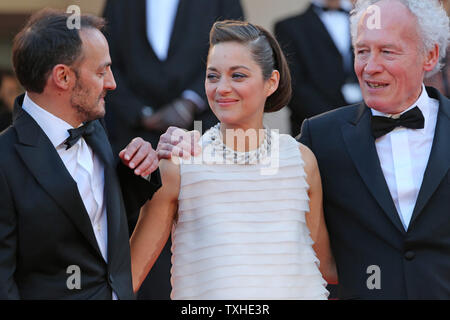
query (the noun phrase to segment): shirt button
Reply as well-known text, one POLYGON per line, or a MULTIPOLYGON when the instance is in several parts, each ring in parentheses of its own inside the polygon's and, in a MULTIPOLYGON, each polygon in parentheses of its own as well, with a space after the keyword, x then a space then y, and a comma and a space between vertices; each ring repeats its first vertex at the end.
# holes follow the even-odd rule
POLYGON ((415 257, 415 252, 413 251, 407 251, 404 256, 406 260, 413 260, 415 257))
POLYGON ((114 279, 112 275, 113 274, 109 274, 109 281, 111 285, 114 281, 114 279))

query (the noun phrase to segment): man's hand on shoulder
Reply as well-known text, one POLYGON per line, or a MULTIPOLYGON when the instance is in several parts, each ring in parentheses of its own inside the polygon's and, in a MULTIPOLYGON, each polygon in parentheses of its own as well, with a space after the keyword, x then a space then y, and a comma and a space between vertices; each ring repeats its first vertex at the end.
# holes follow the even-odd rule
POLYGON ((119 154, 120 159, 125 165, 131 169, 133 169, 135 174, 139 176, 139 175, 145 178, 157 169, 159 164, 158 156, 156 151, 152 147, 150 143, 146 141, 139 137, 132 140, 119 154))
POLYGON ((201 147, 199 143, 200 137, 200 133, 197 131, 186 131, 182 129, 175 127, 169 127, 165 133, 161 136, 157 148, 158 159, 170 159, 172 155, 177 157, 184 158, 188 158, 191 156, 198 156, 201 152, 201 147))

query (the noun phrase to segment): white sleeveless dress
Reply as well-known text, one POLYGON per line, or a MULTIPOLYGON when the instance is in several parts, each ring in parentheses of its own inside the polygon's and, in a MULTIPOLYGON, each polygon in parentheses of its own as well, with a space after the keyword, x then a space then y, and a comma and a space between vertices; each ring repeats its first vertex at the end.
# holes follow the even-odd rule
MULTIPOLYGON (((289 135, 280 135, 272 130, 269 139, 264 140, 264 146, 250 154, 250 158, 259 152, 260 163, 234 164, 223 164, 222 152, 236 154, 223 145, 217 125, 202 136, 203 156, 180 162, 180 185, 178 219, 172 230, 172 267, 171 271, 172 299, 210 299, 223 300, 246 299, 250 300, 269 299, 327 299, 326 283, 318 269, 318 263, 305 220, 305 212, 309 211, 307 184, 298 142, 289 135), (273 151, 263 153, 261 149, 273 151)), ((237 153, 238 158, 245 159, 246 153, 237 153)))

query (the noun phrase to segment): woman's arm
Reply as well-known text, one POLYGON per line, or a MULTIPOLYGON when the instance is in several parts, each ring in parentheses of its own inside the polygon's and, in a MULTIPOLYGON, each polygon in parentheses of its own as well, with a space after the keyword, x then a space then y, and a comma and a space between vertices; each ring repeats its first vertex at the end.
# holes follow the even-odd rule
POLYGON ((138 221, 130 240, 131 262, 133 286, 134 292, 137 292, 145 278, 160 254, 169 237, 178 205, 178 198, 180 183, 179 167, 170 160, 161 160, 160 167, 162 186, 146 204, 142 207, 138 221))
POLYGON ((309 229, 311 238, 314 242, 313 247, 320 262, 320 271, 327 282, 331 284, 336 284, 338 281, 336 266, 330 247, 328 232, 326 226, 324 217, 322 197, 322 187, 320 174, 316 158, 311 150, 306 146, 300 143, 300 151, 305 164, 304 168, 307 176, 306 180, 309 186, 308 194, 310 199, 310 212, 306 214, 306 222, 309 229))

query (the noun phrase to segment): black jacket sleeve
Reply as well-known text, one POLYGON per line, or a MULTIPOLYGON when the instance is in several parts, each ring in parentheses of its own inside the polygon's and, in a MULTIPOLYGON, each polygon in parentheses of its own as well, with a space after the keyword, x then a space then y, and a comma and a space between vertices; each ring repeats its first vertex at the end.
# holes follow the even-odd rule
POLYGON ((6 179, 3 173, 0 170, 0 299, 20 299, 19 291, 14 279, 14 275, 16 267, 16 252, 17 248, 16 221, 16 215, 14 209, 13 203, 6 179))
POLYGON ((133 214, 143 206, 147 200, 151 199, 153 195, 162 185, 159 169, 151 173, 151 177, 150 181, 134 174, 133 170, 124 165, 121 161, 117 167, 117 172, 121 187, 125 205, 126 211, 129 214, 133 214))

